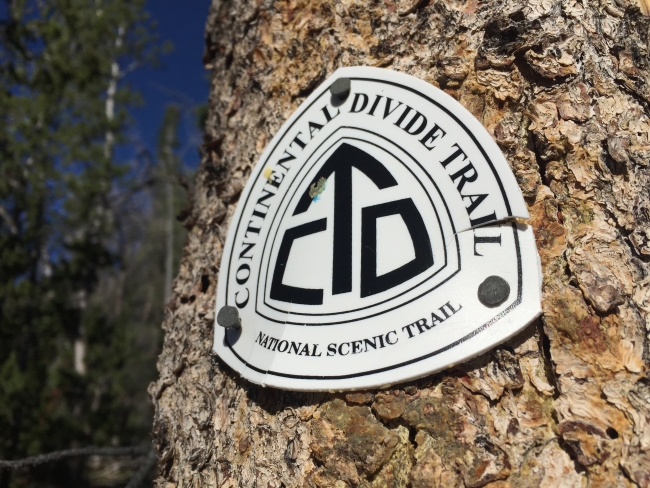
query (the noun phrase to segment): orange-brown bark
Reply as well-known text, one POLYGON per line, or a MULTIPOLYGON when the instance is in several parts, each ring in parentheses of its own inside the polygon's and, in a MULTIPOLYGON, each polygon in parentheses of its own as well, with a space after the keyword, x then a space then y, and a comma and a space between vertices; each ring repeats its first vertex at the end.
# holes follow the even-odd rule
POLYGON ((647 335, 650 322, 650 116, 649 19, 625 0, 508 0, 482 3, 476 0, 384 1, 336 0, 214 1, 208 21, 205 63, 213 75, 203 160, 194 187, 192 205, 183 217, 190 234, 164 324, 166 337, 159 363, 160 379, 149 388, 156 407, 154 433, 161 468, 157 486, 372 487, 575 487, 650 486, 650 390, 647 335), (272 136, 311 90, 341 65, 380 66, 409 73, 444 89, 472 112, 494 136, 511 165, 529 205, 543 267, 543 317, 516 338, 473 362, 389 390, 342 394, 299 394, 254 386, 239 377, 211 354, 216 286, 223 243, 239 195, 259 155, 272 136))

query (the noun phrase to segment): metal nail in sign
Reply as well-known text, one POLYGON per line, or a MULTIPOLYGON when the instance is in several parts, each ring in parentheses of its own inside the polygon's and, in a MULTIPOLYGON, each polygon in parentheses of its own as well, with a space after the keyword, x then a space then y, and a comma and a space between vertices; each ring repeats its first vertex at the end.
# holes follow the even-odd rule
POLYGON ((520 331, 540 314, 541 274, 532 228, 513 221, 514 217, 529 218, 523 197, 505 158, 485 128, 455 100, 422 80, 385 69, 357 67, 339 69, 298 108, 265 149, 242 195, 225 244, 218 287, 214 351, 231 367, 253 383, 293 390, 340 390, 379 387, 423 376, 483 353, 520 331))

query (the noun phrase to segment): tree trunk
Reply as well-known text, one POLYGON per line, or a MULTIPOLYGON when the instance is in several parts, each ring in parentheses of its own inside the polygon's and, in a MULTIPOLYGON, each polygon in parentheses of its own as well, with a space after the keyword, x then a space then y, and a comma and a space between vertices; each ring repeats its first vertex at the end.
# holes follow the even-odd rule
POLYGON ((159 362, 160 379, 149 388, 156 410, 153 432, 159 458, 158 487, 214 486, 271 487, 333 486, 400 487, 575 487, 650 486, 650 391, 647 332, 650 322, 650 170, 650 74, 648 52, 649 21, 636 6, 621 0, 509 0, 481 3, 475 0, 438 0, 405 2, 345 0, 213 1, 207 25, 205 65, 213 72, 204 156, 185 223, 190 233, 163 327, 167 335, 159 362), (510 163, 527 200, 543 266, 543 317, 514 339, 474 361, 391 389, 343 394, 301 394, 256 386, 239 377, 211 353, 216 285, 224 239, 240 193, 263 148, 304 98, 339 66, 378 66, 411 74, 445 90, 468 108, 495 138, 510 163))

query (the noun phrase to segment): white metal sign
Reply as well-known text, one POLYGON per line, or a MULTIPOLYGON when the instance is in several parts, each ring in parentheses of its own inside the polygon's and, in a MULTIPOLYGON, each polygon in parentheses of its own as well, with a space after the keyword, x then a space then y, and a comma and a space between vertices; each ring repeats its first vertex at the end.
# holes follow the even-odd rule
POLYGON ((511 221, 514 217, 529 218, 521 192, 505 158, 486 130, 464 107, 443 92, 414 77, 383 69, 356 67, 339 69, 303 103, 279 131, 261 157, 243 193, 230 228, 221 265, 216 304, 222 326, 215 326, 214 351, 230 366, 253 383, 295 390, 337 390, 377 387, 419 377, 480 354, 517 333, 540 314, 541 272, 531 227, 511 221))

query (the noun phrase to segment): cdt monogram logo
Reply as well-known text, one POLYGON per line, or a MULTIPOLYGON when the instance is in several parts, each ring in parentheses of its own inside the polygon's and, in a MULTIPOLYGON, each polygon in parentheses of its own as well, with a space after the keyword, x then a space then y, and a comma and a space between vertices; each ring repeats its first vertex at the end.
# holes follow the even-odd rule
POLYGON ((528 218, 525 202, 505 159, 485 129, 458 103, 430 85, 407 75, 371 68, 343 68, 316 90, 283 126, 261 156, 239 200, 224 247, 217 292, 217 310, 234 314, 228 323, 241 324, 241 328, 215 327, 214 351, 235 370, 255 383, 297 390, 347 389, 380 386, 424 375, 473 356, 515 334, 540 313, 538 259, 531 228, 511 222, 514 217, 528 218), (328 88, 339 76, 351 80, 350 94, 342 101, 333 98, 328 88))
MULTIPOLYGON (((379 190, 395 187, 398 183, 386 166, 366 152, 344 141, 335 149, 318 172, 310 188, 302 192, 293 212, 294 216, 306 213, 322 194, 314 195, 314 190, 321 181, 321 192, 325 191, 325 184, 334 176, 335 191, 330 216, 298 225, 285 231, 279 248, 274 268, 270 295, 272 299, 290 303, 309 305, 323 305, 323 290, 303 288, 283 283, 294 240, 326 231, 329 221, 333 231, 332 248, 331 296, 353 293, 353 271, 359 274, 359 288, 357 297, 363 298, 389 290, 413 278, 433 266, 433 252, 428 232, 423 219, 412 198, 403 198, 360 208, 361 235, 358 243, 360 254, 360 266, 353 256, 353 213, 355 209, 353 196, 354 184, 353 171, 357 171, 371 182, 379 190), (414 255, 411 260, 381 275, 377 274, 377 227, 378 219, 397 216, 407 232, 406 247, 414 255)), ((385 239, 394 242, 395 236, 386 235, 385 239)))
POLYGON ((457 269, 457 259, 449 258, 449 249, 456 250, 454 231, 442 197, 430 179, 410 160, 409 155, 392 141, 372 131, 346 127, 333 131, 306 159, 302 175, 295 180, 280 202, 278 211, 271 223, 262 262, 258 293, 257 311, 272 321, 307 325, 330 325, 353 321, 383 313, 433 288, 457 269))

